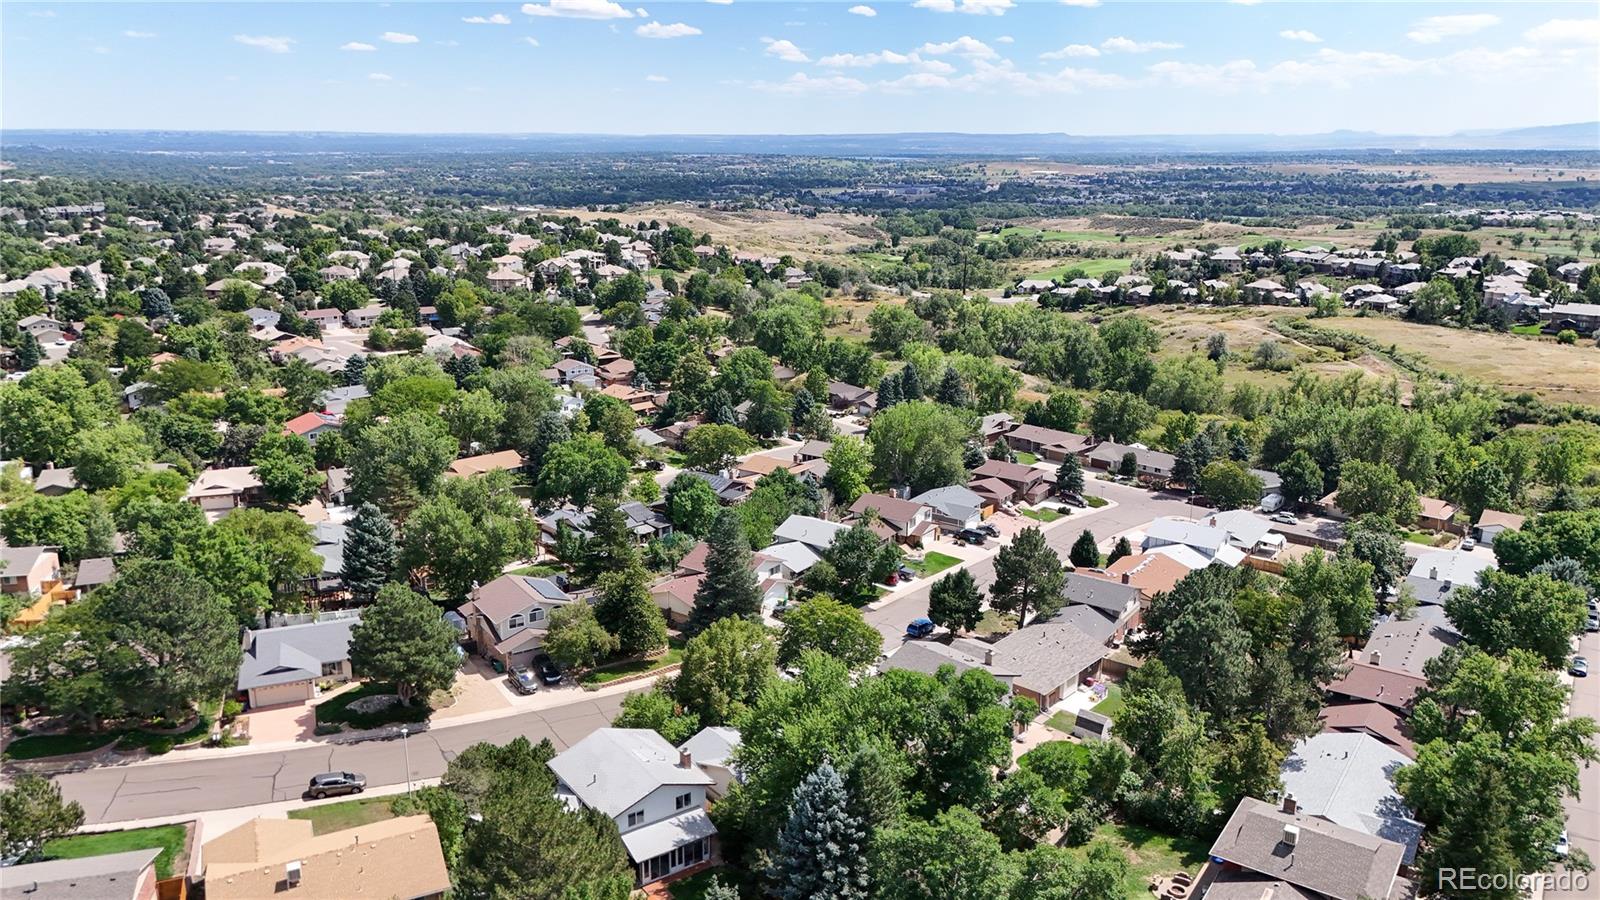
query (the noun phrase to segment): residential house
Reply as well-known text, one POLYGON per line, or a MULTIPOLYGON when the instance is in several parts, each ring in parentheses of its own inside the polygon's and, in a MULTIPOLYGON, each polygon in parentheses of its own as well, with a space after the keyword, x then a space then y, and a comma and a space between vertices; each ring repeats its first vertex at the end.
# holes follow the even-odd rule
POLYGON ((1043 459, 1055 462, 1063 461, 1068 456, 1079 455, 1094 445, 1094 438, 1035 425, 1019 424, 1003 435, 1011 450, 1032 453, 1043 459))
POLYGON ((860 387, 840 381, 833 381, 828 384, 828 403, 831 408, 845 411, 858 415, 870 415, 877 407, 877 393, 869 388, 860 387))
POLYGON ((63 858, 6 867, 0 891, 0 900, 156 900, 160 896, 155 861, 163 850, 158 847, 122 852, 63 858))
POLYGON ((369 328, 376 324, 378 320, 387 309, 381 305, 373 304, 363 307, 347 311, 344 316, 345 323, 351 328, 369 328))
POLYGON ((30 315, 17 320, 17 327, 22 331, 32 335, 36 338, 52 333, 64 333, 66 329, 66 324, 44 315, 30 315))
POLYGON ((347 266, 357 271, 366 269, 370 263, 371 256, 365 252, 349 249, 335 250, 327 254, 327 259, 335 263, 347 266))
POLYGON ((1331 703, 1356 702, 1375 702, 1396 711, 1409 714, 1410 705, 1417 692, 1426 686, 1426 677, 1385 665, 1379 665, 1368 662, 1353 662, 1342 675, 1326 686, 1331 703))
POLYGON ((1195 570, 1167 554, 1153 551, 1136 553, 1123 557, 1100 571, 1087 571, 1082 574, 1112 580, 1134 588, 1139 592, 1141 600, 1147 604, 1158 594, 1171 591, 1179 581, 1195 570))
POLYGON ((234 267, 233 272, 240 275, 249 271, 260 272, 260 279, 259 283, 263 286, 271 286, 283 280, 287 275, 286 269, 281 265, 276 263, 263 261, 246 261, 234 267))
POLYGON ((1358 701, 1328 705, 1317 714, 1324 733, 1345 733, 1365 735, 1383 743, 1408 759, 1415 759, 1416 751, 1406 713, 1373 701, 1358 701))
POLYGON ((344 315, 339 309, 333 307, 303 310, 298 312, 299 317, 306 321, 315 323, 322 329, 341 323, 344 315))
POLYGON ((331 433, 338 433, 342 426, 342 417, 325 412, 312 411, 290 419, 283 426, 283 433, 303 437, 314 446, 321 436, 331 433))
POLYGON ((797 463, 802 463, 823 460, 833 447, 830 442, 812 439, 806 441, 795 451, 793 459, 797 463))
POLYGON ((114 558, 110 557, 96 557, 79 560, 72 587, 82 596, 111 581, 116 574, 114 558))
POLYGON ((1585 335, 1591 335, 1600 332, 1600 304, 1592 303, 1559 303, 1540 311, 1540 317, 1547 329, 1554 330, 1562 330, 1569 329, 1585 335))
POLYGON ((1378 623, 1369 635, 1362 654, 1363 661, 1375 666, 1383 666, 1422 676, 1425 664, 1459 642, 1462 637, 1441 614, 1425 613, 1420 614, 1406 620, 1391 619, 1378 623))
POLYGON ((1010 500, 1026 503, 1036 503, 1048 497, 1052 486, 1047 480, 1047 474, 1044 470, 1025 465, 998 460, 988 459, 972 471, 972 478, 979 481, 992 479, 1005 483, 1010 489, 1010 500))
POLYGON ((975 639, 956 637, 948 644, 938 641, 909 640, 904 642, 877 665, 877 671, 902 670, 933 674, 946 665, 952 667, 958 676, 971 669, 982 669, 1003 683, 1009 691, 1014 688, 1015 681, 1020 673, 997 661, 996 649, 993 645, 975 639))
POLYGON ((563 385, 581 384, 592 387, 596 386, 596 370, 593 364, 574 358, 568 357, 557 361, 548 371, 552 380, 563 385))
POLYGON ((329 594, 343 589, 343 547, 348 527, 341 522, 321 521, 312 525, 313 551, 322 561, 319 572, 306 579, 306 589, 317 594, 329 594))
POLYGON ((1478 522, 1473 526, 1472 533, 1475 540, 1482 544, 1491 545, 1501 532, 1508 530, 1520 530, 1525 521, 1523 516, 1497 510, 1485 509, 1480 516, 1478 522))
POLYGON ((1452 521, 1458 511, 1458 507, 1442 499, 1424 496, 1419 496, 1419 513, 1417 519, 1417 525, 1422 528, 1434 531, 1449 531, 1459 533, 1462 529, 1452 521))
POLYGON ((1285 545, 1285 536, 1272 530, 1272 522, 1249 510, 1229 510, 1215 513, 1205 519, 1204 524, 1213 528, 1219 528, 1227 532, 1230 544, 1248 556, 1260 559, 1274 559, 1280 555, 1285 545))
POLYGON ((1279 768, 1285 794, 1294 798, 1302 813, 1363 833, 1404 846, 1403 865, 1412 865, 1423 827, 1410 816, 1392 781, 1393 772, 1411 762, 1409 757, 1380 740, 1358 732, 1325 732, 1299 740, 1279 768))
POLYGON ((360 622, 359 615, 325 619, 308 623, 247 631, 236 686, 239 691, 245 693, 251 709, 300 703, 314 699, 318 682, 344 682, 353 677, 348 653, 352 626, 360 622))
POLYGON ((726 726, 711 726, 701 730, 678 748, 680 754, 688 754, 693 763, 713 778, 713 784, 707 786, 708 799, 714 800, 726 795, 734 782, 740 780, 732 758, 742 741, 738 729, 726 726))
POLYGON ((326 281, 354 281, 359 279, 360 273, 355 269, 347 266, 336 264, 331 264, 318 270, 318 274, 326 281))
POLYGON ((253 465, 202 470, 186 491, 185 499, 197 505, 207 513, 224 514, 233 509, 249 505, 259 499, 262 485, 253 465))
POLYGON ((1110 441, 1103 441, 1080 454, 1084 463, 1091 468, 1111 472, 1120 472, 1123 458, 1131 452, 1136 460, 1136 475, 1139 479, 1149 481, 1164 481, 1172 477, 1176 459, 1174 455, 1134 445, 1125 445, 1110 441))
POLYGON ((636 367, 633 361, 628 359, 619 357, 604 364, 597 369, 597 375, 603 384, 610 386, 614 385, 627 386, 632 384, 635 375, 636 367))
POLYGON ((59 496, 78 488, 74 467, 56 467, 47 464, 47 467, 37 472, 33 478, 34 493, 46 496, 59 496))
POLYGON ((501 268, 487 274, 486 279, 491 290, 498 293, 504 293, 520 289, 526 289, 530 284, 530 278, 517 270, 509 268, 501 268))
POLYGON ((990 446, 1000 437, 1014 429, 1018 424, 1012 415, 1005 412, 999 412, 986 415, 981 418, 979 428, 979 436, 984 446, 990 446))
POLYGON ((677 575, 653 585, 650 590, 651 599, 663 612, 670 624, 680 626, 686 623, 695 605, 697 592, 704 578, 704 571, 691 574, 677 575))
POLYGON ((848 526, 809 516, 791 515, 775 529, 773 535, 775 543, 792 541, 804 544, 820 556, 830 547, 840 532, 848 530, 848 526))
POLYGON ((356 400, 370 398, 370 392, 363 383, 355 385, 330 388, 321 393, 319 400, 323 411, 333 415, 343 416, 346 412, 350 403, 356 400))
POLYGON ((1035 699, 1041 709, 1052 706, 1096 674, 1108 650, 1104 642, 1067 623, 1048 621, 1032 623, 1015 631, 993 644, 995 665, 1018 673, 1012 685, 1014 693, 1035 699))
POLYGON ((1403 845, 1337 824, 1300 810, 1294 797, 1286 796, 1278 806, 1249 796, 1241 800, 1207 853, 1210 859, 1197 882, 1202 900, 1256 900, 1281 897, 1290 900, 1400 900, 1410 894, 1409 886, 1399 873, 1407 851, 1403 845))
POLYGON ((452 885, 435 823, 425 814, 370 821, 349 829, 317 834, 312 820, 256 818, 204 843, 201 853, 205 866, 205 895, 208 900, 257 900, 277 896, 308 900, 343 900, 357 895, 408 900, 439 900, 450 892, 452 885))
POLYGON ((1455 549, 1431 551, 1420 554, 1408 574, 1413 577, 1419 577, 1444 584, 1447 592, 1451 585, 1471 585, 1477 582, 1479 573, 1483 570, 1498 567, 1495 558, 1489 554, 1455 549))
POLYGON ((620 505, 619 509, 626 518, 629 530, 637 544, 642 546, 652 541, 669 537, 673 532, 673 524, 661 512, 638 501, 630 501, 620 505))
POLYGON ((1141 546, 1146 551, 1173 545, 1187 547, 1209 563, 1218 563, 1231 567, 1239 565, 1244 560, 1245 552, 1233 544, 1230 534, 1226 529, 1207 525, 1176 517, 1162 517, 1153 521, 1147 528, 1141 546))
POLYGON ((638 885, 647 885, 711 861, 716 853, 716 829, 706 811, 708 789, 717 781, 694 763, 692 752, 675 749, 652 729, 600 728, 548 761, 557 778, 557 796, 571 806, 597 810, 614 820, 635 871, 638 885))
POLYGON ((952 532, 977 526, 995 510, 992 503, 966 487, 957 484, 925 491, 910 500, 931 509, 933 521, 944 531, 952 532))
POLYGON ((853 519, 865 519, 869 511, 876 513, 877 519, 887 530, 889 535, 895 542, 912 546, 920 546, 937 538, 939 533, 938 523, 934 522, 932 508, 916 502, 887 495, 870 493, 860 496, 850 508, 849 513, 853 519))
POLYGON ((42 594, 61 579, 59 554, 53 549, 43 546, 25 546, 17 547, 0 545, 0 594, 42 594))
POLYGON ((472 590, 471 599, 457 610, 467 621, 469 635, 474 640, 481 655, 499 661, 506 668, 528 665, 542 647, 551 612, 573 601, 572 597, 550 579, 516 575, 504 575, 472 590))
POLYGON ((521 472, 527 463, 516 450, 503 450, 490 453, 460 458, 450 463, 445 472, 445 477, 471 477, 493 471, 506 471, 514 474, 521 472))
POLYGON ((1074 624, 1087 634, 1104 642, 1119 639, 1129 627, 1138 623, 1142 597, 1139 589, 1131 585, 1079 571, 1065 572, 1062 594, 1067 603, 1050 621, 1065 621, 1074 624))

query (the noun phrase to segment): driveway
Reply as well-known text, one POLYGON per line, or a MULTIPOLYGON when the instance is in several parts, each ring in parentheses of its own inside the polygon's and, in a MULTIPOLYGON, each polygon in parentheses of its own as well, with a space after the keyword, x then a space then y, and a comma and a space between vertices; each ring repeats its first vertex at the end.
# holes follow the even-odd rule
POLYGON ((298 741, 310 741, 314 735, 315 721, 314 706, 308 703, 251 709, 247 715, 249 733, 252 741, 262 743, 278 743, 298 741))

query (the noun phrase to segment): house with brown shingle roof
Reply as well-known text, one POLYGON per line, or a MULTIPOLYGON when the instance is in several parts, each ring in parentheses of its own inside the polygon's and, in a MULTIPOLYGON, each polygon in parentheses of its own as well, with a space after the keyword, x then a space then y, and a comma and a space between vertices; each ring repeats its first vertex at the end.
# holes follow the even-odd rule
POLYGON ((302 900, 346 900, 354 895, 415 900, 443 897, 452 887, 435 824, 424 814, 366 823, 355 828, 316 835, 311 820, 256 818, 204 844, 205 893, 209 900, 251 900, 282 895, 302 900))
POLYGON ((1343 675, 1325 687, 1333 702, 1367 701, 1380 703, 1392 709, 1407 712, 1417 692, 1426 686, 1427 680, 1421 675, 1367 662, 1354 662, 1343 675))
POLYGON ((1526 519, 1522 516, 1498 510, 1485 509, 1480 516, 1478 521, 1473 527, 1473 536, 1479 543, 1491 544, 1500 533, 1507 530, 1520 530, 1526 519))
POLYGON ((550 579, 516 575, 503 575, 473 590, 471 599, 457 610, 467 621, 468 632, 476 642, 480 654, 500 661, 507 669, 528 664, 542 647, 551 614, 555 609, 572 602, 572 597, 550 579))
POLYGON ((887 495, 869 493, 859 497, 849 510, 852 520, 864 519, 870 511, 876 513, 879 521, 888 528, 895 542, 920 547, 924 542, 937 539, 940 527, 933 519, 933 509, 924 504, 887 495))
POLYGON ((1045 471, 1030 466, 999 460, 988 459, 971 472, 974 481, 993 479, 1003 482, 1011 488, 1012 495, 1009 499, 1030 503, 1038 502, 1048 496, 1050 488, 1045 471))
POLYGON ((1399 874, 1406 849, 1401 844, 1339 825, 1299 809, 1296 801, 1287 795, 1280 806, 1249 797, 1242 799, 1208 852, 1211 859, 1199 880, 1200 895, 1210 900, 1259 900, 1264 897, 1325 898, 1332 900, 1384 900, 1405 896, 1411 887, 1399 874))

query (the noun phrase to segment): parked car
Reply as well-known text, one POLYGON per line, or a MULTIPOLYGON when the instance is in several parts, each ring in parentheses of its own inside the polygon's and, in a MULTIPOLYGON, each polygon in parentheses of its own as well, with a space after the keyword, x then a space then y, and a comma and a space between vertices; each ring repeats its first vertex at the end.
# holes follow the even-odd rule
POLYGON ((1590 612, 1587 618, 1585 629, 1588 632, 1600 632, 1600 613, 1590 612))
POLYGON ((960 530, 956 535, 958 542, 964 542, 970 544, 981 546, 986 542, 988 535, 982 531, 969 528, 960 530))
POLYGON ((925 638, 932 634, 935 628, 934 622, 925 617, 919 617, 911 621, 906 628, 905 637, 909 639, 916 639, 925 638))
POLYGON ((646 469, 652 471, 662 471, 664 468, 664 464, 662 460, 652 458, 644 461, 643 466, 646 469))
POLYGON ((1588 666, 1587 659, 1582 656, 1574 656, 1569 664, 1569 674, 1575 677, 1586 677, 1588 674, 1588 666))
POLYGON ((1552 849, 1552 854, 1555 859, 1564 860, 1568 858, 1570 851, 1570 846, 1567 831, 1563 829, 1558 840, 1554 845, 1552 849))
POLYGON ((1084 508, 1088 505, 1085 500, 1080 494, 1074 493, 1061 494, 1061 501, 1067 505, 1079 508, 1084 508))
POLYGON ((896 572, 891 572, 885 579, 884 583, 891 587, 896 586, 901 579, 900 573, 896 572))
POLYGON ((539 656, 535 663, 538 670, 540 678, 546 686, 560 685, 564 677, 559 667, 547 656, 539 656))
POLYGON ((1293 513, 1282 512, 1272 516, 1270 520, 1276 523, 1293 525, 1299 523, 1297 518, 1293 513))
POLYGON ((897 568, 897 574, 900 580, 905 581, 913 580, 916 576, 916 572, 908 566, 902 565, 897 568))
POLYGON ((985 523, 979 526, 977 530, 991 537, 997 538, 1001 535, 998 527, 990 523, 985 523))
POLYGON ((1469 537, 1462 540, 1460 545, 1460 549, 1465 550, 1471 550, 1475 548, 1477 544, 1474 538, 1469 537))
POLYGON ((331 796, 362 793, 366 784, 365 775, 349 772, 334 772, 315 775, 310 780, 306 793, 315 800, 331 796))
POLYGON ((537 690, 538 682, 533 671, 527 667, 515 667, 508 673, 507 680, 515 691, 521 694, 533 694, 537 690))

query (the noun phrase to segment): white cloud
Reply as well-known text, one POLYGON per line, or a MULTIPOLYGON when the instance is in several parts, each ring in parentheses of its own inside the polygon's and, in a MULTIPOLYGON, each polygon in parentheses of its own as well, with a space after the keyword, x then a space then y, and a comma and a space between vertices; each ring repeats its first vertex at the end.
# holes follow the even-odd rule
POLYGON ((834 93, 860 93, 868 90, 868 85, 859 79, 842 76, 811 77, 804 73, 796 73, 782 82, 756 82, 751 85, 757 89, 776 93, 793 94, 834 93))
POLYGON ((1323 39, 1312 31, 1300 29, 1288 29, 1279 32, 1279 36, 1287 40, 1298 41, 1308 43, 1321 43, 1323 39))
POLYGON ((481 16, 475 16, 463 17, 461 21, 468 24, 510 25, 511 21, 509 17, 501 13, 497 13, 487 17, 481 16))
POLYGON ((341 45, 340 49, 344 51, 368 52, 375 51, 377 48, 373 45, 368 43, 351 41, 341 45))
POLYGON ((1007 44, 1014 43, 1014 37, 1007 35, 1002 35, 994 39, 996 43, 1007 44))
POLYGON ((157 33, 132 29, 123 31, 123 36, 132 39, 151 39, 157 37, 157 33))
POLYGON ((1100 49, 1108 53, 1141 53, 1180 49, 1184 45, 1180 43, 1157 41, 1137 41, 1121 36, 1106 39, 1100 45, 1100 49))
POLYGON ((237 34, 232 37, 237 43, 265 50, 272 53, 283 54, 290 53, 295 42, 294 38, 277 36, 260 36, 237 34))
MULTIPOLYGON (((706 2, 718 5, 731 5, 735 0, 706 0, 706 2)), ((664 81, 667 79, 663 78, 660 80, 664 81)))
POLYGON ((1085 8, 1092 8, 1100 5, 1101 0, 1060 0, 1062 5, 1085 8))
POLYGON ((763 38, 763 42, 766 44, 765 53, 787 62, 796 63, 811 62, 810 58, 792 42, 786 39, 775 40, 768 38, 763 38))
POLYGON ((998 55, 993 49, 984 43, 970 36, 963 36, 952 41, 937 43, 925 43, 917 52, 931 56, 956 55, 976 59, 992 59, 998 55))
POLYGON ((373 72, 368 75, 369 80, 377 82, 387 82, 393 80, 392 76, 381 72, 373 72))
POLYGON ((1056 50, 1040 54, 1040 58, 1047 59, 1055 59, 1089 57, 1089 58, 1101 56, 1101 51, 1092 45, 1082 44, 1071 44, 1056 50))
POLYGON ((523 41, 531 47, 537 47, 541 46, 539 41, 534 36, 524 36, 523 41))
POLYGON ((635 28, 635 33, 641 37, 655 39, 670 39, 699 35, 703 32, 698 28, 680 22, 666 25, 653 21, 635 28))
POLYGON ((869 6, 863 5, 851 6, 847 11, 849 14, 866 17, 874 17, 878 14, 875 9, 869 6))
POLYGON ((1500 20, 1496 15, 1479 13, 1428 17, 1416 22, 1406 36, 1415 42, 1428 44, 1437 43, 1447 38, 1468 35, 1499 24, 1500 20))
POLYGON ((1600 18, 1584 20, 1574 19, 1554 19, 1532 28, 1523 33, 1524 39, 1534 43, 1545 44, 1575 44, 1593 47, 1600 44, 1600 18))
POLYGON ((524 14, 532 16, 591 19, 611 19, 630 18, 635 15, 611 0, 549 0, 548 4, 526 3, 522 5, 521 10, 524 14))
MULTIPOLYGON (((645 77, 645 81, 653 83, 665 83, 669 81, 669 77, 657 74, 650 74, 645 77)), ((723 2, 723 0, 710 0, 710 2, 723 2)), ((731 0, 727 0, 727 2, 731 2, 731 0)))
POLYGON ((960 13, 974 15, 1004 15, 1005 11, 1015 7, 1013 0, 917 0, 912 5, 918 8, 923 8, 942 13, 960 13))
POLYGON ((385 32, 381 35, 381 39, 385 42, 397 44, 413 44, 418 43, 419 39, 416 35, 397 32, 385 32))
POLYGON ((885 63, 890 64, 904 64, 910 62, 912 57, 892 51, 885 51, 863 54, 844 53, 825 56, 817 61, 818 65, 826 67, 870 67, 885 63))

